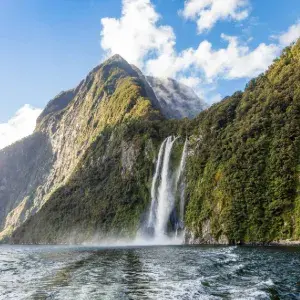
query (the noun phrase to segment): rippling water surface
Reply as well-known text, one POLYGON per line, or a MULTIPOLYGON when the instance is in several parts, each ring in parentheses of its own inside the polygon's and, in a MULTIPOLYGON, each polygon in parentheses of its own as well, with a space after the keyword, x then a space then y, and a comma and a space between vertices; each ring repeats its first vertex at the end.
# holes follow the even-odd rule
POLYGON ((45 246, 0 246, 0 299, 122 299, 300 299, 300 248, 284 248, 220 247, 173 246, 130 248, 117 248, 45 246))

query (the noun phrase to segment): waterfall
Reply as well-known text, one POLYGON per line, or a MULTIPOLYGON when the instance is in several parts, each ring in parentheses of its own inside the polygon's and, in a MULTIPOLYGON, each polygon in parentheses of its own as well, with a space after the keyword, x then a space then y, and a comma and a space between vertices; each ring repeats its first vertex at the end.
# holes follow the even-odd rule
POLYGON ((155 234, 162 237, 165 233, 170 214, 174 206, 174 195, 171 189, 171 185, 169 175, 169 170, 171 151, 174 143, 177 138, 172 137, 168 137, 166 143, 165 149, 162 169, 161 174, 161 181, 160 185, 158 189, 158 196, 157 203, 158 201, 157 210, 157 218, 155 226, 155 234))
MULTIPOLYGON (((183 230, 184 206, 184 191, 185 185, 183 176, 186 163, 187 151, 187 147, 188 143, 186 139, 177 172, 172 174, 171 170, 173 170, 171 156, 174 144, 177 139, 177 137, 170 136, 164 140, 160 147, 156 163, 155 170, 152 181, 151 192, 151 203, 148 215, 148 218, 146 227, 147 233, 153 236, 155 243, 161 243, 171 239, 167 239, 168 225, 170 220, 174 230, 176 229, 183 230), (176 212, 175 205, 175 200, 177 195, 179 195, 179 212, 176 212)), ((178 243, 179 239, 176 233, 175 239, 178 243)))
POLYGON ((179 214, 180 220, 180 227, 183 228, 184 217, 185 199, 185 181, 183 176, 185 168, 186 163, 187 153, 188 140, 186 139, 183 150, 181 159, 180 166, 178 172, 177 179, 177 183, 176 185, 178 189, 178 184, 179 182, 180 201, 180 210, 179 214))
POLYGON ((157 161, 156 166, 155 173, 153 177, 151 189, 151 205, 148 220, 148 226, 149 228, 153 228, 155 224, 156 219, 155 218, 155 213, 157 204, 156 201, 156 191, 157 181, 159 176, 160 168, 161 170, 162 159, 164 151, 165 146, 168 138, 166 138, 161 145, 159 152, 157 161))

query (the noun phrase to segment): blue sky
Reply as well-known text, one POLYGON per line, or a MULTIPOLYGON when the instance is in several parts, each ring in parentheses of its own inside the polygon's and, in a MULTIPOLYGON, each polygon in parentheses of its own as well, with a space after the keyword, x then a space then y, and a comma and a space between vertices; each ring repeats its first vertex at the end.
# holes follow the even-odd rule
POLYGON ((211 103, 231 94, 236 90, 243 89, 247 81, 265 68, 287 43, 299 32, 300 0, 222 0, 237 4, 237 8, 226 12, 227 7, 222 7, 224 15, 220 17, 213 7, 218 0, 136 0, 84 0, 1 0, 0 5, 0 88, 1 92, 0 109, 0 130, 25 103, 37 108, 43 108, 49 100, 61 91, 75 87, 87 74, 91 69, 109 55, 118 52, 131 62, 136 64, 146 72, 159 76, 170 76, 190 85, 206 100, 211 103), (121 39, 128 34, 141 37, 136 45, 121 39), (210 11, 205 23, 202 17, 205 9, 210 11), (250 61, 258 66, 244 65, 250 61), (161 41, 146 42, 161 37, 161 41), (206 7, 200 7, 204 2, 208 3, 206 7), (203 47, 196 51, 201 42, 203 47), (294 25, 293 33, 288 31, 294 25), (284 34, 290 34, 281 39, 284 34), (260 47, 263 42, 266 47, 260 47))

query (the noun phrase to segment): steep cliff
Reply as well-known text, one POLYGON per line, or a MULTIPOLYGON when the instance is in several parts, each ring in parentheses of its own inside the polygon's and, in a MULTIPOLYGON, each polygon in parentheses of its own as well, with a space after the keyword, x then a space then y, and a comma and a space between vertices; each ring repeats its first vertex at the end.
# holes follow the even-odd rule
POLYGON ((19 142, 0 151, 0 229, 1 227, 0 240, 6 236, 11 234, 16 227, 33 214, 42 206, 45 195, 45 190, 44 185, 52 169, 54 161, 54 157, 51 144, 49 138, 44 133, 36 133, 31 136, 19 142))
POLYGON ((63 242, 80 242, 103 236, 134 236, 144 219, 151 201, 150 196, 151 183, 158 151, 163 140, 170 135, 181 136, 176 142, 172 162, 179 160, 186 137, 188 142, 185 178, 186 192, 185 226, 187 234, 186 241, 192 243, 258 243, 285 240, 300 240, 300 203, 299 192, 300 136, 300 40, 296 45, 285 49, 281 57, 269 69, 266 73, 250 81, 244 92, 238 92, 202 112, 194 119, 178 119, 177 111, 186 112, 190 109, 174 111, 174 106, 167 104, 185 102, 179 84, 175 86, 177 96, 172 97, 174 87, 165 89, 160 80, 146 78, 141 72, 117 55, 92 71, 88 76, 75 90, 64 92, 50 103, 39 120, 35 135, 0 152, 1 164, 6 166, 2 174, 1 191, 6 191, 10 177, 12 184, 5 197, 0 192, 1 201, 4 205, 2 227, 7 232, 13 232, 11 241, 16 243, 63 242), (15 176, 17 168, 33 175, 16 191, 15 176), (18 148, 26 158, 33 147, 38 158, 25 166, 18 148), (39 147, 35 147, 37 135, 44 140, 39 147), (22 202, 31 194, 29 208, 22 202), (7 215, 12 209, 16 210, 15 219, 7 215), (158 94, 158 90, 164 90, 165 98, 158 94), (40 173, 32 174, 38 168, 40 173))

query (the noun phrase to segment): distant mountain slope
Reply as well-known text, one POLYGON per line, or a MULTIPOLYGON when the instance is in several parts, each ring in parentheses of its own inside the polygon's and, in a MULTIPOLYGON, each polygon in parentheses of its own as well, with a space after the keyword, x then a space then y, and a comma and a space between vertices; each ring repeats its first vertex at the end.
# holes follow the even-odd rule
POLYGON ((166 119, 181 119, 186 117, 191 119, 198 115, 198 114, 209 106, 201 99, 197 96, 193 89, 173 79, 169 78, 164 78, 166 79, 150 76, 146 76, 136 67, 132 65, 133 69, 138 73, 140 78, 148 89, 148 95, 151 100, 159 103, 160 109, 161 112, 166 119))
POLYGON ((164 79, 148 76, 147 75, 147 80, 152 88, 160 104, 164 113, 165 117, 170 118, 180 119, 185 117, 192 118, 199 114, 202 111, 208 107, 204 102, 204 101, 199 98, 192 89, 187 86, 172 79, 164 79))

